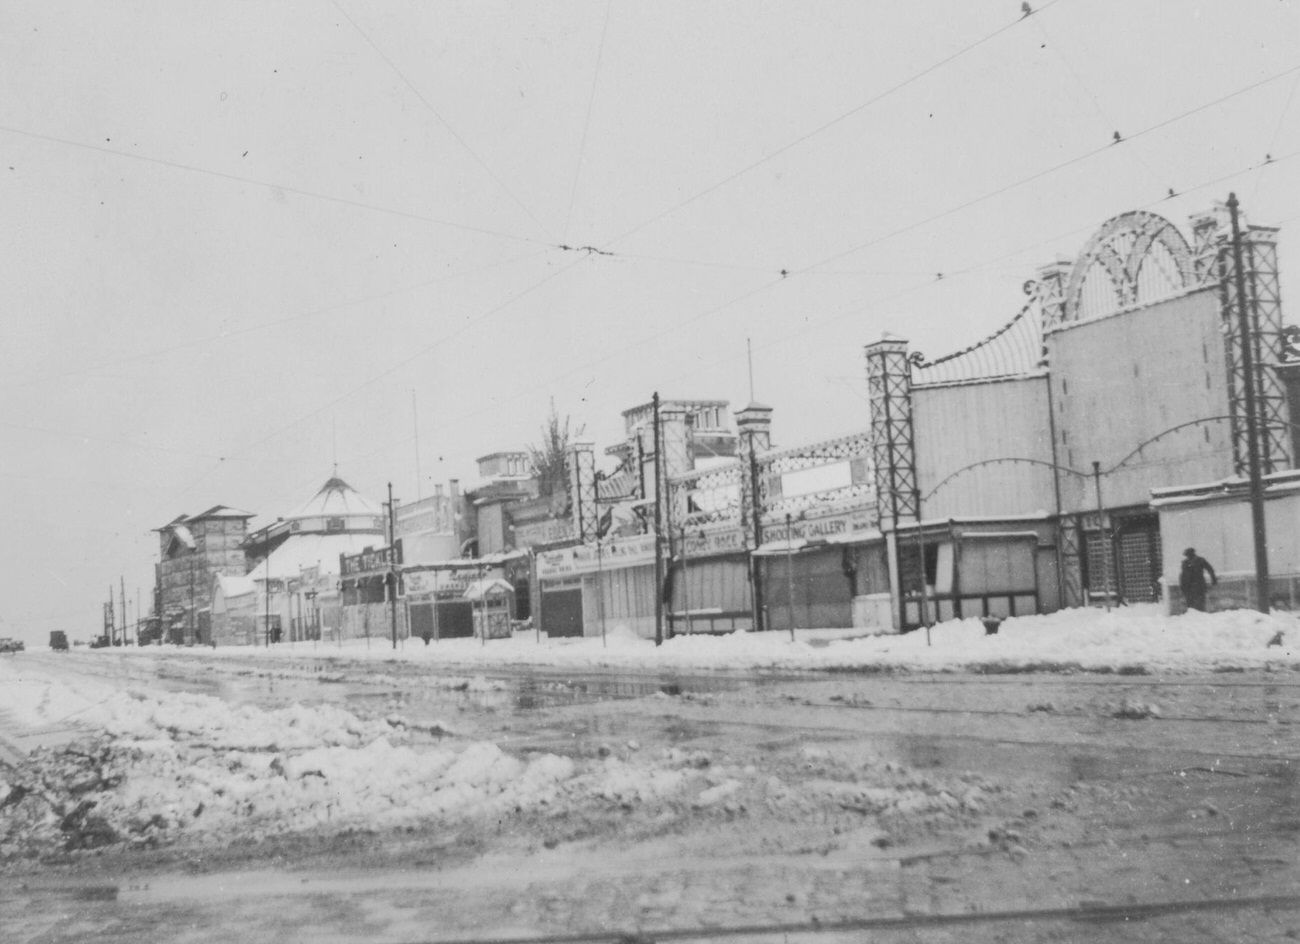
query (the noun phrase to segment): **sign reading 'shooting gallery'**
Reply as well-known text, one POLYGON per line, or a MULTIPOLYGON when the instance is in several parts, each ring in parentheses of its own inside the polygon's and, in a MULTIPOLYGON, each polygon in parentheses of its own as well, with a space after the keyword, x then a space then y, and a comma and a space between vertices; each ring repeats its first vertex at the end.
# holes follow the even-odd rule
MULTIPOLYGON (((542 580, 650 564, 654 561, 655 544, 653 534, 605 541, 599 545, 589 544, 538 553, 536 560, 537 577, 542 580)), ((870 511, 858 509, 846 514, 813 517, 792 521, 790 528, 790 537, 808 541, 824 540, 845 541, 868 538, 879 523, 870 511)), ((740 528, 714 531, 690 530, 674 536, 673 548, 681 553, 683 537, 685 553, 689 558, 741 553, 749 549, 745 534, 740 528)), ((776 539, 785 537, 785 527, 768 522, 765 526, 765 538, 776 539)))

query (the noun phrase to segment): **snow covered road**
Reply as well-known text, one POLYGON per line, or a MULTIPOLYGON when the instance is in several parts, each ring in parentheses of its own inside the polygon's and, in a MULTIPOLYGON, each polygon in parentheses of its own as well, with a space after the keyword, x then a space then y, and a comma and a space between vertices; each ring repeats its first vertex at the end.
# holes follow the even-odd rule
POLYGON ((929 648, 920 637, 813 645, 768 639, 688 639, 648 652, 629 643, 374 652, 157 650, 28 655, 0 663, 0 706, 9 736, 26 752, 47 730, 84 735, 74 742, 51 743, 0 773, 0 855, 5 865, 0 920, 21 941, 434 941, 652 932, 682 940, 727 931, 740 940, 861 940, 947 940, 959 918, 962 940, 1038 940, 1045 928, 1061 940, 1288 940, 1300 933, 1296 751, 1300 688, 1289 618, 1242 614, 1184 622, 1142 613, 1067 619, 1064 614, 987 637, 965 626, 939 627, 929 648))

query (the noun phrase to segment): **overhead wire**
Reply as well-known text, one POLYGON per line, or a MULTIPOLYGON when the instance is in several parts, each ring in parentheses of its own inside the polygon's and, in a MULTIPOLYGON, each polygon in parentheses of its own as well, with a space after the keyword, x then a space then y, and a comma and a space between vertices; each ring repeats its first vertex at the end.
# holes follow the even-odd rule
POLYGON ((647 219, 602 245, 613 246, 653 224, 669 216, 818 136, 982 46, 1015 27, 1030 17, 1037 16, 1061 0, 1049 0, 1040 7, 966 45, 848 110, 699 191, 665 210, 647 219))
POLYGON ((470 319, 455 329, 440 336, 433 341, 404 356, 397 362, 372 375, 323 405, 228 454, 226 458, 231 459, 242 455, 346 400, 415 361, 495 314, 514 304, 585 261, 584 256, 564 266, 491 308, 470 319))
POLYGON ((529 218, 548 239, 552 238, 548 230, 538 219, 532 211, 492 169, 432 104, 406 75, 360 26, 352 16, 346 12, 337 0, 332 0, 333 7, 347 20, 354 30, 388 66, 451 136, 529 218))
MULTIPOLYGON (((1045 48, 1049 48, 1081 89, 1092 105, 1097 114, 1108 126, 1109 131, 1117 127, 1113 119, 1102 109, 1097 97, 1058 45, 1050 36, 1041 18, 1035 17, 1034 24, 1043 38, 1045 48)), ((1157 185, 1161 184, 1160 177, 1138 149, 1127 150, 1151 177, 1157 185)))
MULTIPOLYGON (((1298 72, 1292 84, 1282 108, 1279 113, 1277 122, 1272 136, 1265 152, 1266 158, 1270 156, 1281 133, 1286 117, 1289 112, 1298 87, 1300 87, 1300 72, 1298 72)), ((1272 161, 1266 160, 1255 180, 1250 199, 1253 201, 1263 180, 1265 168, 1272 161)))
POLYGON ((460 272, 442 276, 368 296, 346 300, 270 321, 182 341, 172 345, 100 361, 66 370, 42 374, 36 377, 0 383, 0 389, 22 387, 94 373, 105 369, 172 354, 192 348, 230 340, 340 310, 379 301, 427 287, 540 256, 552 250, 546 248, 460 272))
MULTIPOLYGON (((639 340, 614 352, 607 354, 596 360, 585 364, 548 379, 542 383, 509 398, 514 399, 579 372, 589 369, 628 351, 654 341, 668 334, 672 333, 693 322, 740 303, 781 283, 784 278, 775 278, 738 296, 679 322, 654 335, 639 340)), ((1013 188, 1043 177, 1062 168, 1086 159, 1108 149, 1109 145, 1104 148, 1099 148, 1047 169, 1028 176, 1020 181, 1005 186, 987 194, 982 195, 939 214, 933 215, 894 232, 878 238, 868 243, 857 246, 847 251, 828 258, 814 265, 819 266, 865 248, 869 245, 875 245, 894 236, 942 218, 965 209, 977 202, 981 202, 1013 188)), ((287 425, 279 428, 273 432, 231 453, 231 456, 242 455, 280 434, 334 406, 361 390, 404 366, 434 347, 445 342, 448 338, 441 338, 433 344, 426 347, 368 379, 361 384, 352 388, 341 396, 334 398, 324 405, 287 425)), ((1129 136, 1130 139, 1166 126, 1172 123, 1204 109, 1223 102, 1297 70, 1298 66, 1261 80, 1213 101, 1189 110, 1129 136)), ((475 319, 460 328, 453 335, 468 329, 473 323, 498 311, 528 294, 532 291, 571 268, 571 265, 549 276, 545 279, 520 293, 493 309, 487 312, 479 319, 475 319)), ((77 146, 88 147, 93 150, 101 150, 117 156, 124 156, 161 163, 172 163, 136 155, 132 155, 111 149, 106 149, 91 145, 84 145, 79 142, 73 142, 50 138, 42 135, 33 135, 36 137, 59 141, 77 146)), ((202 169, 189 167, 185 165, 177 165, 184 169, 197 170, 204 173, 213 173, 217 176, 232 179, 239 179, 232 175, 206 171, 202 169)), ((999 32, 1005 31, 1009 27, 1004 27, 984 38, 981 42, 987 41, 999 32)), ((923 72, 893 88, 900 88, 919 77, 923 72)), ((853 111, 857 112, 871 103, 867 103, 853 111)), ((926 71, 931 71, 943 63, 938 63, 926 71)), ((945 62, 957 57, 959 53, 947 58, 945 62)), ((750 166, 758 166, 765 161, 761 160, 750 166)), ((841 120, 854 112, 850 112, 836 120, 841 120)), ((0 130, 14 131, 14 129, 0 127, 0 130)), ((306 196, 320 196, 303 191, 306 196)), ((263 182, 250 180, 245 182, 259 183, 263 182)), ((361 204, 367 208, 376 209, 367 205, 361 204)), ((791 144, 782 150, 789 150, 791 144)), ((888 93, 883 93, 876 100, 888 93)), ((811 134, 801 139, 806 140, 811 134)), ((268 186, 277 186, 279 185, 264 184, 268 186)), ((830 127, 829 123, 822 128, 830 127)), ((434 222, 443 222, 436 220, 430 220, 434 222)), ((19 131, 15 133, 26 133, 19 131)), ((777 152, 773 152, 774 157, 777 152)))
POLYGON ((587 140, 595 101, 613 3, 613 0, 607 0, 605 16, 598 48, 581 138, 569 203, 562 232, 561 241, 567 240, 573 210, 576 203, 580 179, 585 158, 587 140))
MULTIPOLYGON (((1112 149, 1115 144, 1105 144, 972 198, 956 206, 918 220, 806 266, 797 273, 833 262, 920 228, 1046 177, 1112 149)), ((1294 73, 1300 72, 1300 63, 1263 79, 1258 80, 1220 97, 1189 109, 1126 136, 1124 142, 1130 142, 1204 111, 1217 106, 1294 73)))
MULTIPOLYGON (((676 332, 687 326, 747 300, 787 281, 786 275, 779 275, 760 285, 710 308, 678 321, 660 331, 558 374, 515 394, 497 400, 493 408, 547 388, 557 382, 583 372, 676 332)), ((852 249, 837 253, 794 272, 800 274, 947 217, 1109 150, 1113 146, 1108 144, 1081 154, 935 214, 914 222, 852 249)), ((1296 65, 1210 101, 1186 110, 1131 134, 1129 140, 1151 133, 1300 70, 1300 65, 1296 65)), ((408 363, 436 345, 431 345, 313 412, 241 450, 241 454, 327 409, 408 363)), ((877 304, 895 299, 930 286, 934 280, 930 279, 872 303, 877 304)), ((456 423, 481 415, 487 408, 458 414, 456 423)), ((860 313, 866 309, 859 307, 834 318, 831 322, 860 313)), ((784 339, 804 333, 809 327, 784 339)), ((447 428, 455 423, 449 423, 439 428, 447 428)))
POLYGON ((392 208, 270 181, 131 152, 7 125, 0 125, 0 132, 103 154, 263 188, 274 191, 396 217, 429 223, 459 231, 514 241, 554 247, 549 241, 452 221, 415 212, 392 208))
MULTIPOLYGON (((889 302, 933 288, 937 281, 932 278, 868 301, 836 315, 787 333, 765 343, 755 346, 755 351, 788 346, 789 342, 806 334, 825 329, 847 318, 858 316, 889 302)), ((1254 164, 1185 188, 1181 194, 1193 193, 1213 187, 1256 170, 1261 165, 1254 164)), ((710 360, 706 365, 696 365, 695 370, 703 366, 715 366, 739 360, 742 355, 727 355, 710 360)), ((1300 150, 1272 158, 1272 163, 1279 163, 1300 157, 1300 150)), ((1058 236, 1042 240, 1032 246, 1016 250, 1012 255, 1018 255, 1035 246, 1061 239, 1065 236, 1058 236)), ((1064 235, 1094 232, 1098 224, 1094 222, 1086 227, 1080 227, 1064 235)), ((978 265, 955 270, 951 274, 952 278, 981 269, 978 265)), ((1166 201, 1169 197, 1162 197, 1134 209, 1151 209, 1166 201)), ((687 371, 666 379, 675 380, 687 376, 687 371)), ((998 262, 1011 256, 1003 256, 993 261, 998 262)))
MULTIPOLYGON (((569 369, 500 402, 507 402, 541 390, 554 383, 592 368, 673 333, 688 325, 740 303, 787 281, 785 277, 778 276, 738 296, 677 322, 661 331, 615 350, 600 358, 569 369)), ((1069 159, 1043 171, 1033 173, 1017 181, 901 228, 854 249, 839 253, 794 272, 798 274, 849 255, 869 245, 875 245, 960 212, 974 205, 1087 159, 1110 149, 1110 144, 1069 159)), ((1131 135, 1130 140, 1179 121, 1299 70, 1297 65, 1211 101, 1160 121, 1131 135)), ((881 300, 879 304, 925 288, 935 283, 932 278, 881 300)), ((481 414, 482 410, 458 416, 457 422, 481 414)), ((860 307, 833 320, 862 312, 860 307)), ((1237 170, 1232 176, 1243 173, 1237 170)))
POLYGON ((92 433, 23 424, 0 420, 0 427, 15 430, 53 436, 127 447, 143 450, 216 460, 220 461, 222 457, 212 453, 205 453, 165 446, 142 443, 135 441, 102 436, 92 433))

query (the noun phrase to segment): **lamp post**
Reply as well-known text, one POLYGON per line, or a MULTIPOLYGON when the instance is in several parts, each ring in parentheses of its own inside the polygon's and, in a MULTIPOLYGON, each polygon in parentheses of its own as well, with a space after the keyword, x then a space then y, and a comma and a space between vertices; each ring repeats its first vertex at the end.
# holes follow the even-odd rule
POLYGON ((1100 465, 1099 461, 1092 461, 1098 519, 1098 526, 1102 544, 1102 563, 1104 590, 1104 603, 1106 611, 1110 610, 1111 593, 1110 574, 1110 537, 1105 526, 1105 515, 1103 510, 1100 479, 1100 465))
POLYGON ((655 643, 657 647, 663 644, 663 582, 662 523, 662 480, 661 469, 662 439, 660 425, 660 400, 657 390, 652 396, 652 411, 653 423, 655 500, 654 506, 655 576, 655 643))
POLYGON ((689 636, 693 632, 689 594, 688 571, 688 559, 686 541, 687 534, 684 523, 680 530, 681 550, 681 571, 683 607, 685 618, 686 632, 689 636))
POLYGON ((792 559, 791 516, 788 512, 785 516, 786 534, 786 561, 788 606, 790 617, 790 632, 791 642, 795 641, 795 624, 794 609, 792 559))
POLYGON ((391 482, 389 482, 387 507, 388 515, 389 558, 388 579, 391 636, 393 650, 397 649, 397 602, 398 584, 397 555, 395 541, 395 509, 391 482))
POLYGON ((477 569, 478 578, 477 587, 479 598, 479 609, 481 646, 485 647, 488 633, 487 620, 487 595, 484 588, 483 565, 480 559, 477 569))
POLYGON ((603 564, 602 539, 598 532, 596 539, 597 565, 597 580, 596 584, 598 616, 601 628, 602 647, 607 646, 606 629, 606 619, 604 603, 603 582, 603 564))

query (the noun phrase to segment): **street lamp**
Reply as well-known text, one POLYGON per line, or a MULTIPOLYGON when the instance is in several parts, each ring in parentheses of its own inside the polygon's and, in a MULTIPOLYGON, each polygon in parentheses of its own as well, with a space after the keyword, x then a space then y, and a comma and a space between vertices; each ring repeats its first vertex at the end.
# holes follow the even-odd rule
POLYGON ((786 559, 788 604, 790 623, 790 632, 791 642, 795 641, 795 627, 792 561, 791 516, 788 512, 785 516, 786 534, 786 559))

